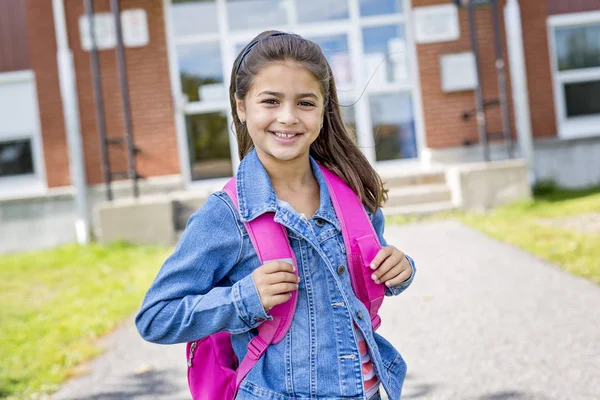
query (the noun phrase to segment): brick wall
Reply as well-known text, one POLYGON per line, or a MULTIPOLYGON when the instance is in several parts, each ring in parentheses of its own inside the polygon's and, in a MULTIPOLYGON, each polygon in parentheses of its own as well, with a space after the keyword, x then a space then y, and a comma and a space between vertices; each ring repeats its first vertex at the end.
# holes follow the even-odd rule
MULTIPOLYGON (((169 72, 163 8, 161 0, 121 0, 121 9, 143 8, 147 11, 150 41, 148 45, 140 48, 126 48, 125 53, 130 95, 134 142, 141 150, 136 159, 136 168, 143 177, 180 174, 169 72)), ((56 47, 53 28, 51 2, 28 1, 29 36, 34 68, 37 77, 48 184, 52 187, 70 184, 62 110, 60 102, 56 64, 56 47)), ((88 183, 93 184, 102 182, 100 143, 98 134, 89 54, 81 48, 78 19, 84 12, 82 0, 65 0, 69 42, 74 56, 82 138, 88 183)), ((108 137, 121 137, 125 134, 115 49, 99 51, 107 131, 108 137)), ((111 147, 111 171, 126 171, 126 152, 123 147, 111 147)), ((110 12, 109 0, 95 0, 95 12, 110 12)))
POLYGON ((526 1, 520 0, 522 23, 530 105, 533 137, 557 136, 556 118, 554 100, 554 92, 552 84, 551 65, 547 28, 547 9, 548 5, 546 1, 526 1))
POLYGON ((600 0, 548 0, 548 13, 552 15, 556 14, 569 13, 591 11, 600 11, 600 0))
POLYGON ((22 1, 6 0, 0 0, 0 72, 16 71, 30 69, 30 63, 27 44, 27 35, 25 5, 22 1))
MULTIPOLYGON (((478 142, 477 124, 474 118, 466 122, 460 119, 461 112, 475 108, 475 92, 471 91, 444 93, 441 88, 440 55, 471 51, 467 9, 459 9, 460 37, 457 41, 417 45, 417 55, 419 64, 427 148, 439 148, 461 146, 465 140, 478 142)), ((547 136, 556 134, 546 29, 547 3, 540 1, 520 1, 522 9, 526 63, 528 71, 533 130, 535 136, 547 136)), ((498 93, 492 20, 490 7, 481 7, 476 10, 477 31, 484 98, 488 99, 497 98, 498 93)), ((514 115, 512 108, 512 93, 504 27, 504 1, 499 1, 499 8, 501 36, 507 69, 507 91, 513 136, 515 136, 514 115)), ((487 128, 488 132, 498 132, 502 131, 501 108, 491 107, 486 110, 487 128)), ((446 0, 412 0, 413 7, 448 4, 446 0)))
POLYGON ((69 164, 59 83, 56 56, 57 50, 55 40, 52 5, 51 1, 26 0, 27 20, 27 33, 31 67, 35 74, 42 135, 42 140, 47 181, 49 187, 65 186, 70 184, 69 164))

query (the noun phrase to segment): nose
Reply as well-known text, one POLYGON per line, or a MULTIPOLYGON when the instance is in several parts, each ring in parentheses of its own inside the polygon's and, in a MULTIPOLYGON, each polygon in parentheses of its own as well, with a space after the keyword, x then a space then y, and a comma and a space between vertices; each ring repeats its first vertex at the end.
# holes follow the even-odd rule
POLYGON ((287 104, 280 108, 280 111, 277 118, 278 122, 285 125, 292 125, 298 123, 298 117, 295 106, 290 104, 287 104))

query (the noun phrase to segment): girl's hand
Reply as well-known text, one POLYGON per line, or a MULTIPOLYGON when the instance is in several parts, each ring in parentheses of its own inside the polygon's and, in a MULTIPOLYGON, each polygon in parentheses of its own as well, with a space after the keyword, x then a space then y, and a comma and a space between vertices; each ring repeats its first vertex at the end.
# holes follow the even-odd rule
POLYGON ((386 246, 379 251, 375 258, 371 263, 370 266, 374 271, 372 278, 376 283, 385 283, 386 286, 396 286, 409 279, 412 274, 412 268, 404 253, 393 246, 386 246))
POLYGON ((260 297, 261 301, 266 312, 267 312, 273 307, 289 300, 293 296, 291 292, 298 289, 298 283, 300 278, 294 274, 294 267, 290 264, 278 260, 273 262, 269 262, 259 267, 252 272, 252 276, 260 297))

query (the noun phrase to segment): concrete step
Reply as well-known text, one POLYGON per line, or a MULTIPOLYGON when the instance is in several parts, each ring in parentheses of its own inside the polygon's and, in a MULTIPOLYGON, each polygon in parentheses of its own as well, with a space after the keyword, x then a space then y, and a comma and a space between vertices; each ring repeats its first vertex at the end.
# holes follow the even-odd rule
POLYGON ((204 196, 188 196, 188 198, 178 198, 173 201, 174 213, 174 220, 176 230, 183 230, 185 227, 190 216, 202 206, 206 200, 204 196))
POLYGON ((404 206, 386 207, 382 208, 383 213, 387 217, 398 215, 421 217, 457 210, 458 208, 448 201, 443 201, 441 202, 429 203, 408 205, 404 206))
POLYGON ((440 184, 446 183, 445 171, 420 171, 418 172, 413 172, 395 175, 382 175, 382 178, 385 183, 387 188, 391 189, 397 187, 401 187, 421 185, 440 184))
POLYGON ((451 193, 449 188, 444 184, 426 184, 421 185, 415 185, 403 187, 395 187, 390 189, 388 193, 388 200, 385 206, 388 207, 404 206, 416 204, 436 203, 451 200, 451 193))

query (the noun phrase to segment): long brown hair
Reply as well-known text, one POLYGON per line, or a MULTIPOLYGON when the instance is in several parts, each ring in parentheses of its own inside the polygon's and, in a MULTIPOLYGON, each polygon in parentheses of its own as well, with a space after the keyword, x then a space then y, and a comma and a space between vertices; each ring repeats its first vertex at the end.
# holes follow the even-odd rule
POLYGON ((251 87, 253 78, 266 64, 276 61, 293 61, 301 64, 319 81, 325 99, 323 128, 310 149, 310 155, 317 161, 344 179, 370 211, 374 213, 387 199, 387 192, 380 177, 354 142, 343 122, 337 96, 336 84, 330 66, 318 45, 297 35, 274 31, 265 31, 253 39, 240 53, 236 59, 232 71, 230 89, 230 100, 234 125, 235 125, 240 159, 243 159, 254 146, 245 124, 241 122, 237 114, 236 99, 244 99, 251 87))

